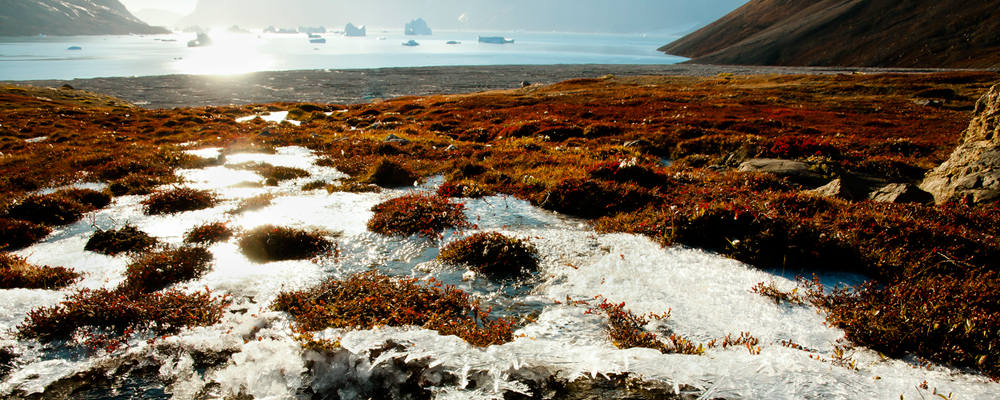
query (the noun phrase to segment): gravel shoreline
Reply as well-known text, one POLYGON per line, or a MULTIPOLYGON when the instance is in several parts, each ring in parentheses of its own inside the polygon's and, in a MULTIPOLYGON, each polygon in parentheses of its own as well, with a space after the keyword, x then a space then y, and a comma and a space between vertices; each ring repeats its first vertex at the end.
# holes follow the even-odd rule
POLYGON ((57 88, 67 83, 75 88, 115 96, 146 108, 164 108, 278 102, 305 102, 351 104, 379 99, 413 95, 417 96, 465 93, 518 88, 524 83, 549 84, 573 78, 595 78, 607 75, 626 76, 653 75, 710 76, 726 73, 738 75, 796 74, 886 73, 891 72, 918 73, 950 71, 943 69, 804 67, 725 66, 688 64, 667 65, 536 65, 468 66, 326 70, 268 71, 231 76, 178 75, 57 80, 12 81, 7 83, 57 88))

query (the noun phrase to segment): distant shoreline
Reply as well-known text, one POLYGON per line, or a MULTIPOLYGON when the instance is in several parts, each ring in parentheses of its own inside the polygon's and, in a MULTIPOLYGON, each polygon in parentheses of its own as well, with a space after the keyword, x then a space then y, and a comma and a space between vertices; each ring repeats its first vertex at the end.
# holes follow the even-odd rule
POLYGON ((624 76, 655 75, 698 76, 712 76, 725 73, 734 75, 803 74, 810 75, 856 73, 921 73, 955 71, 947 69, 737 66, 685 64, 657 65, 523 65, 411 67, 364 69, 269 71, 230 76, 177 75, 56 80, 9 81, 4 83, 58 88, 66 83, 79 90, 85 90, 114 96, 150 109, 276 102, 305 102, 351 104, 396 97, 467 93, 518 88, 525 84, 549 84, 576 78, 596 78, 607 75, 624 76))

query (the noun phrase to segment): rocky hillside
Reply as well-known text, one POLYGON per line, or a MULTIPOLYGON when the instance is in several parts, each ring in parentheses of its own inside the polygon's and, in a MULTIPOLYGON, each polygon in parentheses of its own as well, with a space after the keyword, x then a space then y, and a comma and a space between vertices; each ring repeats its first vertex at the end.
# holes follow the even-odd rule
POLYGON ((150 26, 136 18, 117 0, 2 0, 0 4, 0 36, 34 36, 39 34, 59 36, 85 35, 124 34, 134 33, 139 34, 168 33, 164 29, 150 26))
POLYGON ((981 68, 1000 68, 1000 0, 961 1, 952 0, 753 0, 715 22, 659 49, 664 53, 692 58, 692 63, 712 64, 826 66, 981 68))

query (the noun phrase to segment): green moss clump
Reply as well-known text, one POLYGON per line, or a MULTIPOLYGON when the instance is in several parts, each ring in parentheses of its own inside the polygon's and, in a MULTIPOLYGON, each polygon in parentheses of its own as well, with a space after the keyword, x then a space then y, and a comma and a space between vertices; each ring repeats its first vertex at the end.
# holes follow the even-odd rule
POLYGON ((420 234, 426 236, 433 236, 447 228, 462 228, 469 225, 463 212, 464 206, 460 204, 452 203, 446 198, 428 194, 409 194, 382 202, 372 208, 374 214, 367 224, 368 229, 373 232, 388 235, 407 235, 420 234))
POLYGON ((482 273, 488 276, 501 279, 529 274, 536 271, 538 267, 537 252, 527 241, 509 237, 496 232, 478 233, 449 244, 442 249, 438 257, 442 261, 465 265, 474 271, 482 273))
POLYGON ((158 240, 150 236, 132 225, 125 225, 120 228, 104 230, 98 229, 92 234, 85 245, 84 249, 90 251, 113 256, 123 253, 136 253, 146 251, 154 247, 158 240))
POLYGON ((379 326, 417 326, 438 331, 443 335, 455 335, 474 345, 482 347, 509 342, 513 339, 512 321, 504 319, 489 318, 489 312, 483 310, 464 292, 451 286, 442 286, 434 282, 424 283, 415 278, 393 278, 374 271, 350 275, 343 280, 330 279, 310 289, 280 293, 271 306, 275 310, 289 312, 295 319, 297 325, 304 331, 319 331, 329 327, 355 329, 369 329, 379 326))
POLYGON ((63 267, 36 266, 28 263, 24 258, 8 253, 0 253, 0 289, 24 288, 29 289, 58 289, 69 285, 80 279, 80 274, 63 267))
POLYGON ((310 258, 335 247, 335 243, 326 238, 327 233, 320 231, 308 231, 285 227, 279 227, 271 225, 264 225, 248 231, 240 236, 238 244, 243 254, 253 261, 262 262, 302 259, 310 258))
POLYGON ((217 195, 210 191, 179 187, 168 190, 154 193, 141 203, 144 205, 144 213, 151 215, 169 214, 204 209, 215 206, 219 201, 217 195))

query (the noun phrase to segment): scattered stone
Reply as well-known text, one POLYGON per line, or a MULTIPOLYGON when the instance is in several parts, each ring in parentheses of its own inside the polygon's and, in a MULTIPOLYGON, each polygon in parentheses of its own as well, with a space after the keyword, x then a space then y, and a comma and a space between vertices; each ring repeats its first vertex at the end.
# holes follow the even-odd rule
POLYGON ((521 83, 521 87, 527 87, 531 86, 531 83, 528 81, 522 81, 521 83))
POLYGON ((821 197, 836 198, 847 200, 854 200, 854 197, 850 190, 844 185, 841 179, 836 179, 819 188, 804 191, 804 193, 821 197))
POLYGON ((444 150, 449 151, 453 151, 458 149, 458 147, 452 144, 453 145, 450 145, 444 150))
POLYGON ((963 134, 960 144, 952 154, 948 160, 927 174, 919 187, 933 195, 937 204, 956 201, 969 201, 975 203, 997 200, 1000 196, 1000 87, 994 86, 977 101, 970 124, 963 134))
POLYGON ((879 190, 872 193, 869 197, 872 201, 891 203, 930 203, 934 201, 934 197, 929 193, 922 190, 911 184, 905 183, 894 183, 885 186, 879 190))
POLYGON ((61 86, 61 89, 70 90, 75 90, 74 87, 68 84, 65 84, 61 86))
POLYGON ((739 172, 754 172, 771 173, 779 176, 788 177, 791 181, 805 186, 816 187, 826 184, 827 180, 821 175, 811 171, 807 163, 789 160, 777 159, 752 159, 742 163, 739 167, 739 172))
POLYGON ((398 136, 394 134, 390 134, 385 138, 384 142, 386 143, 390 143, 409 144, 410 142, 409 140, 398 136))
POLYGON ((258 136, 263 137, 272 137, 273 135, 272 131, 268 128, 264 128, 258 135, 258 136))

